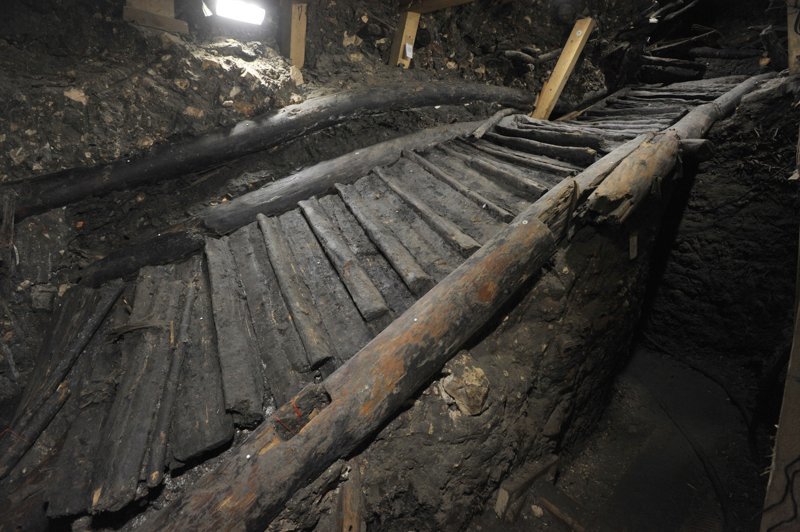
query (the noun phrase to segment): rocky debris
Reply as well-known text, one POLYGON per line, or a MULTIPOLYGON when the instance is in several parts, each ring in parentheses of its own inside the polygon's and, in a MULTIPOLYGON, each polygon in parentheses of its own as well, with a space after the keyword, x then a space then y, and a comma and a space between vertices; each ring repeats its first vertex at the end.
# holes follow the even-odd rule
MULTIPOLYGON (((22 11, 12 18, 39 20, 40 26, 9 33, 0 42, 0 98, 6 103, 0 113, 0 182, 79 166, 89 166, 134 155, 157 144, 188 135, 197 135, 220 126, 226 126, 288 103, 295 86, 288 64, 275 50, 260 42, 242 42, 221 38, 205 44, 153 30, 134 27, 122 21, 114 0, 74 0, 60 2, 52 12, 41 14, 22 11), (56 34, 61 47, 53 45, 50 38, 56 34), (86 16, 70 15, 71 10, 86 16)), ((22 6, 27 0, 14 0, 22 6)))
POLYGON ((475 361, 467 352, 463 352, 447 364, 445 371, 452 372, 441 381, 442 395, 446 402, 454 404, 462 414, 473 416, 480 415, 486 408, 486 403, 489 392, 489 381, 484 371, 479 367, 475 365, 475 361))

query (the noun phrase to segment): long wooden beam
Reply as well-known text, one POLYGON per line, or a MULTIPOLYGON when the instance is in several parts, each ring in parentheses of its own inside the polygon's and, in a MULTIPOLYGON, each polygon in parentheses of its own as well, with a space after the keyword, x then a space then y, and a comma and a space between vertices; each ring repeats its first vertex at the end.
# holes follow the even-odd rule
POLYGON ((300 0, 282 0, 280 7, 280 26, 281 50, 283 55, 289 59, 291 64, 298 69, 304 67, 307 27, 307 16, 308 6, 307 2, 300 0))
POLYGON ((177 177, 193 171, 201 170, 244 155, 269 148, 298 137, 345 121, 372 114, 408 108, 464 103, 470 101, 488 101, 524 109, 534 98, 520 90, 472 83, 407 83, 400 86, 394 85, 378 86, 311 99, 299 104, 288 106, 255 119, 241 122, 229 129, 219 130, 188 141, 161 146, 138 158, 119 160, 109 164, 90 168, 77 168, 0 185, 0 193, 10 189, 18 195, 15 216, 20 219, 94 195, 156 181, 177 177))
POLYGON ((588 17, 579 20, 575 23, 568 40, 550 77, 543 87, 534 111, 531 117, 548 120, 569 78, 573 71, 595 25, 593 18, 588 17))
POLYGON ((412 1, 400 1, 401 17, 393 41, 388 63, 393 66, 401 66, 408 70, 413 56, 413 50, 421 15, 443 9, 473 2, 475 0, 414 0, 412 1))
POLYGON ((797 21, 800 21, 800 8, 794 0, 787 0, 787 18, 788 40, 788 63, 790 74, 800 74, 800 35, 797 30, 800 25, 797 21))

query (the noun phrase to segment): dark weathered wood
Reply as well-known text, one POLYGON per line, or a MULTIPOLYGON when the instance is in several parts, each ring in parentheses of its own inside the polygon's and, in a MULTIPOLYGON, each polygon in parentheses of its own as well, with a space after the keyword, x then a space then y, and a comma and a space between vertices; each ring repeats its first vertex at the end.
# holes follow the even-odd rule
POLYGON ((269 216, 280 214, 296 207, 298 201, 333 191, 335 184, 350 184, 371 171, 374 167, 393 163, 400 157, 403 150, 420 149, 463 135, 469 135, 482 122, 468 122, 436 127, 364 148, 302 170, 294 174, 227 202, 209 208, 199 216, 206 226, 219 233, 225 233, 255 220, 257 213, 269 216))
POLYGON ((547 157, 539 156, 513 150, 487 142, 480 140, 475 142, 470 142, 469 145, 477 149, 493 156, 499 159, 529 168, 541 170, 563 176, 573 175, 580 171, 581 167, 568 163, 547 157))
POLYGON ((487 133, 483 138, 495 144, 516 150, 537 155, 543 155, 566 161, 581 166, 587 166, 596 160, 598 153, 590 148, 581 148, 560 146, 531 140, 514 137, 509 137, 493 133, 487 133))
POLYGON ((432 162, 420 156, 413 152, 403 152, 405 157, 425 170, 438 179, 447 184, 471 200, 480 207, 484 209, 500 221, 509 222, 513 219, 514 215, 506 209, 498 205, 484 196, 482 193, 467 186, 463 181, 456 178, 451 174, 432 162))
POLYGON ((47 513, 48 517, 59 517, 79 514, 87 511, 91 503, 91 480, 103 433, 102 429, 114 398, 114 391, 120 369, 121 350, 109 333, 128 318, 123 304, 116 304, 114 308, 83 352, 81 358, 86 358, 88 368, 78 390, 79 413, 66 434, 63 446, 59 451, 46 489, 47 513))
POLYGON ((303 280, 298 274, 299 268, 280 221, 276 218, 269 218, 258 214, 258 223, 262 233, 277 282, 291 316, 304 347, 310 367, 316 367, 335 356, 336 352, 324 326, 320 313, 315 305, 311 292, 303 280))
POLYGON ((263 150, 289 140, 360 116, 399 109, 462 103, 469 101, 483 100, 500 103, 513 107, 525 108, 533 102, 534 96, 529 92, 482 84, 424 83, 388 84, 387 85, 315 98, 296 105, 291 105, 258 118, 242 122, 229 129, 208 134, 196 139, 155 148, 146 155, 135 159, 125 159, 103 166, 73 169, 22 181, 13 185, 21 192, 16 213, 18 219, 93 195, 154 181, 172 178, 259 150, 263 150))
POLYGON ((430 275, 422 269, 415 259, 391 231, 385 228, 382 224, 366 206, 363 200, 352 185, 337 185, 336 187, 342 199, 354 216, 359 222, 376 247, 381 251, 412 293, 420 297, 434 286, 434 282, 430 275))
POLYGON ((756 49, 738 48, 724 48, 702 47, 695 47, 688 50, 688 54, 692 57, 708 58, 731 59, 738 59, 759 58, 762 54, 761 50, 756 49))
POLYGON ((380 291, 391 310, 390 314, 378 321, 377 326, 384 328, 411 305, 416 299, 409 290, 399 275, 371 240, 362 227, 338 195, 331 195, 320 198, 319 203, 325 210, 332 221, 336 224, 344 238, 357 257, 364 269, 380 291))
POLYGON ((560 174, 548 172, 510 164, 503 160, 475 149, 467 142, 450 142, 437 147, 447 154, 465 161, 470 166, 482 173, 489 175, 497 174, 496 178, 504 182, 511 180, 528 189, 548 189, 562 178, 560 174))
POLYGON ((245 427, 253 427, 263 420, 264 381, 261 369, 250 315, 227 238, 220 239, 207 239, 205 249, 210 281, 214 319, 226 410, 232 414, 236 424, 245 427))
POLYGON ((404 200, 376 175, 372 174, 354 184, 369 208, 378 216, 383 225, 391 231, 415 258, 421 267, 437 281, 448 275, 463 259, 457 248, 454 247, 435 230, 404 200))
POLYGON ((145 469, 159 410, 159 406, 170 368, 170 349, 174 340, 176 316, 180 315, 181 282, 175 279, 174 266, 144 267, 137 281, 133 311, 125 328, 115 334, 124 336, 121 346, 124 372, 103 430, 103 439, 93 473, 91 507, 93 513, 119 510, 147 492, 138 490, 142 473, 145 469))
POLYGON ((548 184, 541 181, 529 178, 516 168, 502 163, 493 164, 480 157, 470 157, 470 156, 446 146, 440 146, 439 148, 451 157, 462 159, 466 164, 478 172, 496 181, 513 190, 530 201, 534 201, 543 195, 549 189, 548 184))
POLYGON ((494 509, 497 516, 503 520, 510 505, 528 489, 534 481, 554 468, 558 460, 558 456, 554 455, 546 455, 540 459, 525 464, 519 469, 514 471, 507 479, 503 481, 498 489, 497 497, 494 509))
POLYGON ((507 186, 503 181, 495 179, 467 165, 464 159, 459 157, 450 157, 440 149, 433 149, 424 154, 424 159, 441 168, 446 172, 450 173, 466 183, 469 187, 480 191, 490 199, 513 214, 517 214, 527 208, 530 204, 530 198, 507 186))
POLYGON ((248 308, 251 316, 261 362, 265 368, 265 377, 276 403, 282 404, 300 390, 307 380, 302 374, 311 371, 312 367, 283 296, 269 258, 263 235, 257 224, 254 223, 244 227, 230 235, 231 250, 245 291, 248 308))
POLYGON ((440 235, 465 257, 470 255, 480 248, 480 244, 449 220, 437 213, 420 198, 408 189, 394 177, 380 168, 376 168, 375 173, 399 196, 408 204, 440 235))
POLYGON ((279 218, 295 259, 295 273, 309 289, 314 307, 318 310, 336 356, 338 363, 348 359, 372 338, 372 335, 334 268, 330 263, 304 218, 298 209, 282 214, 279 218))
POLYGON ((195 298, 197 297, 199 278, 203 273, 201 268, 202 258, 197 256, 190 261, 186 272, 182 272, 181 277, 187 278, 185 285, 180 287, 183 295, 183 313, 170 323, 171 332, 169 357, 170 361, 169 370, 158 409, 158 414, 151 439, 145 473, 147 487, 152 488, 162 484, 166 461, 168 437, 177 396, 179 380, 187 353, 190 340, 189 335, 189 330, 195 298))
POLYGON ((389 311, 388 307, 381 294, 360 264, 355 254, 348 246, 343 237, 336 229, 316 199, 300 201, 299 205, 316 236, 322 244, 327 255, 333 264, 359 310, 366 321, 371 321, 384 315, 389 311))
POLYGON ((534 485, 533 490, 536 503, 566 525, 575 532, 583 532, 588 530, 589 520, 585 511, 573 500, 567 496, 546 479, 540 478, 534 485))
MULTIPOLYGON (((14 193, 9 191, 0 194, 0 272, 4 275, 6 279, 10 279, 16 266, 17 259, 14 247, 14 219, 16 197, 14 193)), ((9 287, 0 287, 0 289, 11 288, 9 287)))
POLYGON ((99 290, 77 287, 67 292, 65 299, 55 313, 56 317, 37 357, 37 361, 8 432, 0 441, 0 478, 5 477, 33 444, 39 433, 44 429, 63 403, 52 398, 57 397, 65 401, 71 386, 61 386, 70 370, 104 319, 122 289, 121 282, 115 282, 99 290), (12 437, 16 433, 25 437, 12 437), (47 412, 52 414, 49 418, 47 412))
POLYGON ((197 279, 197 294, 194 301, 189 329, 189 342, 179 381, 169 437, 170 469, 179 469, 220 448, 232 440, 234 433, 233 416, 226 412, 220 363, 218 353, 207 267, 203 260, 202 273, 197 279))
POLYGON ((638 90, 634 89, 627 93, 628 96, 632 98, 638 98, 652 100, 666 99, 668 100, 673 99, 711 101, 717 97, 714 93, 698 92, 691 92, 687 91, 683 92, 661 91, 657 89, 643 90, 638 90))
POLYGON ((155 530, 167 526, 185 529, 217 529, 235 521, 251 529, 261 528, 280 511, 291 493, 324 470, 336 459, 349 453, 373 433, 431 378, 468 338, 480 328, 525 281, 535 274, 550 257, 555 247, 555 241, 547 226, 526 212, 434 288, 348 362, 327 378, 324 385, 332 401, 289 441, 283 441, 272 426, 263 426, 237 453, 248 457, 224 462, 221 467, 203 478, 177 501, 144 525, 144 529, 155 530))
POLYGON ((510 109, 502 109, 494 114, 471 133, 471 138, 480 139, 484 134, 490 130, 505 117, 514 114, 516 110, 510 109))
POLYGON ((335 532, 367 532, 366 517, 366 511, 362 491, 361 471, 359 460, 355 459, 350 462, 350 468, 348 478, 340 487, 339 496, 335 510, 336 519, 335 532))
MULTIPOLYGON (((605 152, 609 151, 617 143, 608 136, 596 131, 590 133, 574 127, 547 127, 543 124, 537 124, 527 116, 526 123, 537 127, 519 127, 515 121, 509 120, 501 121, 496 128, 499 133, 509 136, 517 136, 546 143, 564 146, 587 147, 605 152)), ((559 124, 561 123, 548 121, 547 124, 559 124)))

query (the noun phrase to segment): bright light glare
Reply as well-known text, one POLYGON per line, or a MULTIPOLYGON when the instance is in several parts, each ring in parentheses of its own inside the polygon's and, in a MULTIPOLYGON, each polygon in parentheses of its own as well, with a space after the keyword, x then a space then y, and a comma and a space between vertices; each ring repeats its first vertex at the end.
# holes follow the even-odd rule
POLYGON ((259 25, 264 21, 266 12, 263 8, 240 0, 218 0, 216 7, 216 14, 221 17, 228 18, 247 23, 259 25))

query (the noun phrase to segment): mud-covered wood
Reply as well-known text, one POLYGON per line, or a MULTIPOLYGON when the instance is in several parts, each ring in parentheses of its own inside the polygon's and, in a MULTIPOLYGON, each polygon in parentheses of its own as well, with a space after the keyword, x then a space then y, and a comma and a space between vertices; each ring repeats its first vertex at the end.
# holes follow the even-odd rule
POLYGON ((498 205, 493 201, 489 199, 479 191, 469 187, 464 182, 434 163, 417 155, 414 151, 409 151, 402 154, 408 159, 422 168, 438 179, 447 184, 471 200, 477 205, 488 212, 499 220, 505 222, 510 222, 514 215, 506 209, 498 205))
POLYGON ((79 514, 87 511, 91 503, 91 482, 97 456, 102 451, 99 447, 103 436, 102 428, 114 398, 116 384, 120 370, 120 347, 110 332, 128 317, 122 304, 118 303, 80 356, 86 359, 88 369, 83 375, 79 390, 77 390, 79 410, 66 435, 63 446, 57 456, 46 491, 48 517, 59 517, 79 514))
POLYGON ((296 393, 305 384, 305 378, 302 374, 311 370, 312 364, 309 360, 306 351, 284 299, 269 258, 263 235, 257 224, 253 223, 233 233, 229 238, 232 252, 246 296, 247 304, 252 321, 261 362, 265 369, 265 377, 275 401, 280 405, 296 393))
POLYGON ((320 206, 324 208, 332 222, 338 227, 342 235, 357 257, 360 263, 382 295, 390 308, 391 312, 377 322, 381 329, 386 326, 410 306, 416 299, 409 290, 399 275, 372 241, 349 209, 338 195, 328 195, 319 200, 320 206))
POLYGON ((495 128, 498 133, 510 136, 516 136, 550 144, 554 144, 562 146, 587 147, 605 152, 609 151, 616 144, 615 139, 610 139, 611 135, 604 135, 599 132, 586 132, 577 127, 567 127, 556 122, 538 121, 527 116, 522 124, 512 119, 501 120, 495 128), (524 127, 529 124, 534 127, 524 127))
POLYGON ((394 268, 412 293, 418 296, 422 296, 435 284, 433 279, 419 264, 413 255, 409 252, 392 232, 385 228, 375 214, 370 211, 361 197, 352 185, 336 185, 337 191, 348 208, 359 222, 376 247, 381 250, 385 257, 394 268))
POLYGON ((277 434, 284 440, 290 439, 296 434, 325 407, 329 404, 331 399, 324 387, 319 384, 309 384, 294 397, 277 409, 273 414, 270 419, 277 434))
POLYGON ((575 165, 547 157, 539 156, 513 150, 481 140, 477 141, 469 142, 469 146, 502 160, 525 167, 540 170, 562 176, 566 176, 573 175, 581 170, 580 166, 575 165))
POLYGON ((117 333, 124 336, 121 347, 123 362, 123 378, 117 389, 113 404, 103 429, 103 438, 93 475, 90 510, 94 513, 119 510, 144 494, 138 489, 147 465, 147 457, 155 430, 163 391, 169 375, 171 346, 174 342, 176 316, 180 316, 182 283, 176 279, 174 266, 144 268, 137 279, 133 311, 126 326, 117 333))
POLYGON ((207 134, 199 138, 159 147, 138 158, 126 158, 104 166, 72 169, 23 181, 13 185, 21 195, 15 211, 18 219, 93 195, 141 184, 175 177, 256 151, 263 150, 316 130, 322 129, 359 116, 399 109, 452 104, 481 100, 500 103, 510 107, 525 108, 533 102, 533 95, 524 91, 482 84, 425 83, 393 84, 315 98, 299 104, 288 106, 256 119, 241 122, 228 129, 207 134))
POLYGON ((406 188, 398 179, 378 167, 375 172, 389 187, 409 205, 444 239, 464 256, 468 256, 480 248, 480 244, 449 220, 436 212, 414 193, 406 188))
POLYGON ((566 161, 573 164, 584 167, 589 165, 595 161, 598 155, 596 151, 590 148, 583 148, 560 146, 532 140, 515 137, 510 137, 494 133, 488 133, 482 138, 495 144, 534 155, 542 155, 566 161))
POLYGON ((189 328, 189 342, 179 381, 168 441, 171 469, 179 469, 230 442, 234 433, 233 417, 226 410, 213 314, 207 267, 203 260, 202 273, 197 279, 197 292, 194 300, 189 328))
POLYGON ((122 283, 116 282, 98 290, 81 287, 75 287, 68 291, 63 302, 56 310, 56 319, 42 345, 36 363, 9 429, 0 441, 0 478, 5 477, 33 444, 66 399, 73 384, 64 384, 65 378, 88 343, 97 330, 122 290, 122 283))
POLYGON ((375 286, 364 269, 360 265, 355 253, 350 249, 343 237, 336 229, 316 199, 301 201, 299 205, 316 236, 322 244, 327 255, 349 292, 359 310, 366 321, 371 321, 385 315, 389 310, 380 292, 375 286))
POLYGON ((225 401, 226 410, 233 414, 234 420, 239 426, 252 427, 258 424, 263 418, 264 383, 251 320, 245 297, 237 273, 233 256, 229 248, 227 238, 211 239, 206 240, 205 253, 209 274, 215 327, 225 401))
POLYGON ((320 313, 315 304, 310 290, 298 273, 300 270, 279 219, 258 215, 258 224, 263 235, 270 260, 279 287, 306 352, 309 367, 316 367, 335 356, 335 350, 325 328, 320 313))
POLYGON ((335 355, 337 363, 347 360, 373 337, 371 333, 338 275, 329 261, 303 216, 298 209, 282 214, 279 218, 295 259, 296 273, 309 289, 314 308, 318 310, 334 351, 331 356, 335 355))
POLYGON ((557 179, 541 179, 541 174, 532 172, 526 173, 518 168, 499 161, 493 161, 482 155, 472 155, 446 145, 438 147, 449 156, 462 160, 469 166, 478 172, 513 190, 530 201, 534 201, 543 195, 557 179))
POLYGON ((197 256, 190 260, 188 282, 182 287, 183 297, 183 309, 181 314, 170 322, 170 332, 169 369, 158 409, 158 413, 151 438, 147 464, 144 472, 147 486, 152 489, 159 485, 163 480, 167 454, 168 437, 177 397, 179 380, 190 342, 189 331, 194 303, 197 294, 199 277, 202 273, 201 266, 202 257, 197 256))

